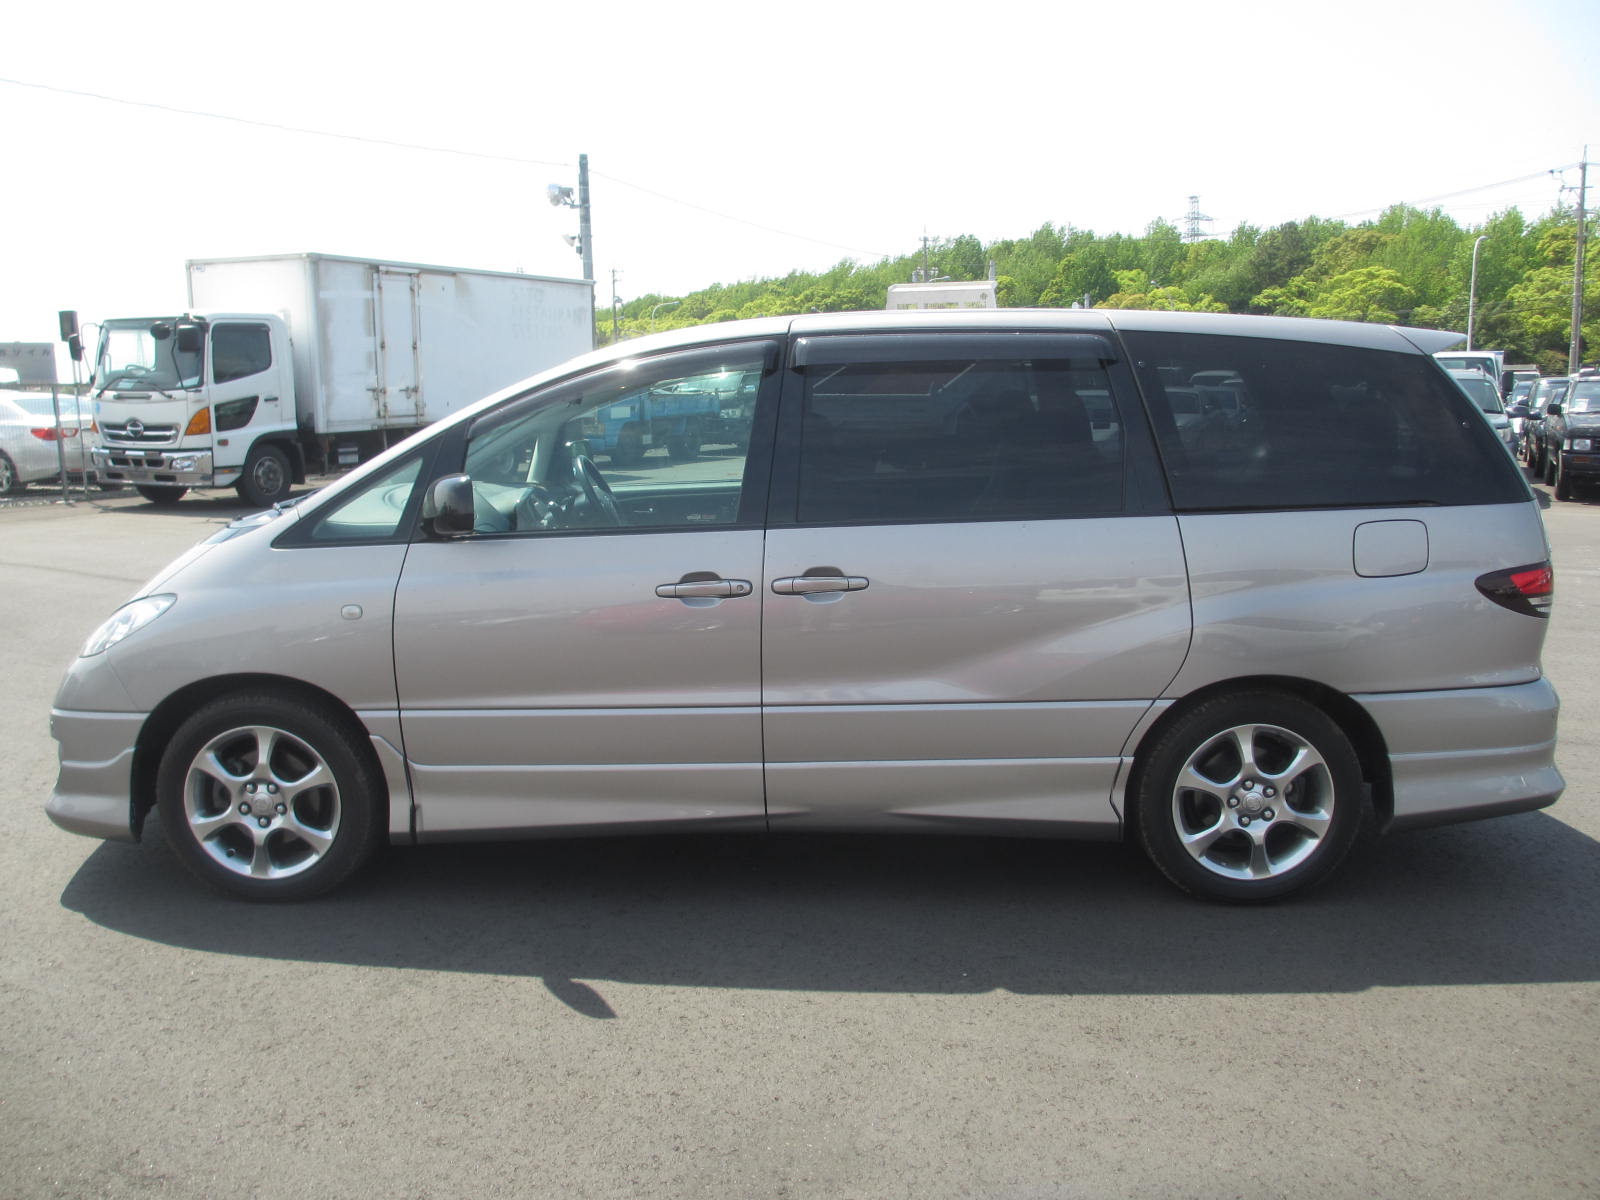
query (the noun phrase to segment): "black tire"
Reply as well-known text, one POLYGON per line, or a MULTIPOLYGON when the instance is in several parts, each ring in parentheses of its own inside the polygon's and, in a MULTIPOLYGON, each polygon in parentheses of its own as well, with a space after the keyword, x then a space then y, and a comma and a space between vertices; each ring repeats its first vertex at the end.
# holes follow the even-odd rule
POLYGON ((637 427, 630 426, 622 430, 618 437, 617 445, 610 453, 609 457, 612 464, 617 467, 632 467, 641 462, 646 452, 641 433, 637 427))
POLYGON ((8 455, 0 450, 0 495, 17 495, 22 493, 26 486, 21 479, 14 463, 8 455))
POLYGON ((668 455, 674 462, 685 462, 697 459, 701 452, 701 443, 697 434, 668 438, 667 443, 668 455))
POLYGON ((164 831, 180 861, 202 881, 232 895, 255 901, 296 901, 319 895, 347 879, 369 859, 385 838, 387 805, 382 777, 349 717, 324 703, 268 690, 224 696, 200 708, 173 735, 162 757, 157 778, 157 800, 164 831))
POLYGON ((1220 695, 1197 705, 1178 718, 1139 756, 1130 788, 1141 843, 1154 864, 1178 887, 1209 899, 1259 903, 1322 883, 1343 862, 1367 822, 1367 804, 1359 761, 1346 735, 1325 712, 1299 697, 1266 689, 1220 695))
POLYGON ((236 491, 243 501, 253 506, 267 508, 289 497, 293 479, 288 457, 276 446, 258 444, 252 448, 246 460, 243 473, 236 485, 236 491))
POLYGON ((1544 459, 1543 482, 1548 486, 1554 486, 1556 481, 1559 451, 1557 457, 1553 458, 1547 454, 1544 459))
POLYGON ((1562 501, 1570 501, 1573 497, 1573 488, 1570 473, 1565 467, 1565 460, 1558 454, 1554 471, 1553 492, 1555 500, 1562 501))
POLYGON ((169 506, 177 504, 189 489, 182 487, 163 487, 136 485, 136 491, 146 500, 159 506, 169 506))

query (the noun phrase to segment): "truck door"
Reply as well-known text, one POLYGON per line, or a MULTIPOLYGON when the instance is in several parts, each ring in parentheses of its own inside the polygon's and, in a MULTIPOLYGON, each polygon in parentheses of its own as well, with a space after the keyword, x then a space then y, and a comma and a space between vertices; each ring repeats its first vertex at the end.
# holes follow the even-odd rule
POLYGON ((292 393, 287 390, 287 363, 279 364, 273 348, 270 325, 263 321, 221 320, 211 326, 211 356, 206 395, 210 406, 215 472, 222 473, 242 468, 255 433, 293 419, 294 407, 292 393))
POLYGON ((377 415, 383 423, 407 426, 426 423, 418 370, 418 310, 417 277, 415 273, 384 268, 376 270, 374 279, 376 391, 377 415))

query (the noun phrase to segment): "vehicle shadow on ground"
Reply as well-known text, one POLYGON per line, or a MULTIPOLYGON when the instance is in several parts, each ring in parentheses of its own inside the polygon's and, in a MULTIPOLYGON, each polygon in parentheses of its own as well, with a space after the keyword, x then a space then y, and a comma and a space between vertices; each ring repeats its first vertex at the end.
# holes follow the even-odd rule
POLYGON ((152 827, 143 846, 105 843, 91 854, 61 895, 61 904, 109 930, 203 952, 295 961, 535 977, 573 1010, 592 1017, 615 1016, 596 986, 606 981, 682 986, 911 993, 1138 994, 1326 993, 1385 987, 1590 981, 1600 979, 1600 844, 1546 814, 1526 814, 1478 824, 1392 836, 1371 847, 1332 883, 1297 900, 1264 907, 1223 906, 1191 900, 1165 884, 1131 849, 1122 846, 954 837, 708 836, 569 840, 397 849, 349 886, 317 902, 275 907, 248 905, 204 890, 185 873, 152 827))

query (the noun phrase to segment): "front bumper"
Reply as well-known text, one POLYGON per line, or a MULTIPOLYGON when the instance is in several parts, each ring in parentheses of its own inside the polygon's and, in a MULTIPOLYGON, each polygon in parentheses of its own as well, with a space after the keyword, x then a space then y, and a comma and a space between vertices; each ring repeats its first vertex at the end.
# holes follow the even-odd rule
POLYGON ((1554 762, 1559 698, 1549 681, 1542 678, 1526 684, 1429 692, 1358 695, 1354 697, 1376 720, 1389 751, 1394 795, 1392 828, 1401 829, 1465 821, 1547 807, 1558 798, 1566 785, 1554 762))
POLYGON ((81 712, 51 709, 51 732, 59 746, 58 782, 46 806, 47 815, 58 827, 87 836, 124 841, 137 840, 132 807, 132 770, 137 736, 146 718, 145 714, 81 712))
POLYGON ((93 448, 91 455, 101 481, 134 485, 195 487, 224 486, 235 482, 242 472, 239 467, 214 470, 212 452, 208 450, 187 450, 176 448, 142 448, 101 446, 93 448))

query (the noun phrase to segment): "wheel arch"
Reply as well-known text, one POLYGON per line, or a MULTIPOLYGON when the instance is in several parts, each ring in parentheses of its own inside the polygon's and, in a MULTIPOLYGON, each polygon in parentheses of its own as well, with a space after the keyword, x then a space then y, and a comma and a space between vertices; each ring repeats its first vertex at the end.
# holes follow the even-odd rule
POLYGON ((1240 692, 1270 690, 1290 694, 1321 709, 1338 725, 1355 751, 1371 801, 1376 829, 1386 828, 1393 816, 1393 787, 1391 766, 1386 741, 1372 716, 1353 698, 1322 683, 1291 676, 1260 675, 1234 678, 1213 683, 1186 694, 1158 717, 1140 738, 1132 753, 1132 764, 1120 797, 1125 839, 1131 841, 1137 837, 1137 806, 1128 799, 1136 794, 1140 774, 1148 761, 1149 751, 1167 729, 1195 707, 1219 696, 1240 692))
POLYGON ((351 707, 330 692, 300 680, 268 674, 240 674, 214 677, 192 683, 171 694, 153 709, 141 728, 135 746, 131 781, 132 827, 135 839, 141 836, 144 821, 155 806, 157 794, 156 780, 163 754, 178 728, 198 709, 219 698, 241 692, 269 692, 287 698, 327 705, 341 717, 356 749, 381 785, 381 794, 377 797, 382 825, 387 828, 391 796, 390 780, 371 743, 372 733, 351 707))

